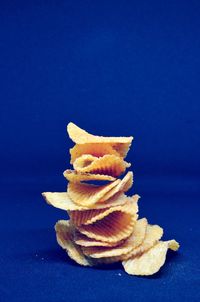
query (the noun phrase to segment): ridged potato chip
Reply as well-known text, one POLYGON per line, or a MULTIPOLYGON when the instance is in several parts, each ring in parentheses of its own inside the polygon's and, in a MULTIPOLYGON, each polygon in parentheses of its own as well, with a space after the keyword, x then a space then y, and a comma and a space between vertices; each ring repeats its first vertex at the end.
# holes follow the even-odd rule
POLYGON ((130 170, 130 172, 128 172, 120 182, 104 195, 99 202, 103 202, 115 195, 116 193, 121 192, 125 192, 129 190, 132 187, 133 183, 133 174, 130 170))
POLYGON ((73 242, 72 228, 70 225, 69 221, 63 220, 61 220, 57 222, 55 226, 56 235, 58 244, 67 252, 68 256, 72 259, 77 263, 84 266, 90 266, 92 265, 89 260, 89 259, 86 258, 82 252, 80 247, 73 242))
POLYGON ((145 237, 141 245, 131 251, 124 256, 122 260, 125 260, 131 258, 129 257, 134 257, 139 255, 143 253, 149 249, 156 244, 163 234, 163 230, 160 226, 156 225, 149 225, 148 223, 146 230, 146 232, 145 237))
POLYGON ((77 144, 72 148, 70 149, 71 159, 70 163, 73 164, 76 159, 81 156, 85 154, 89 154, 94 156, 97 157, 101 157, 107 154, 111 154, 113 155, 120 156, 120 152, 119 154, 110 144, 106 143, 100 144, 102 143, 93 143, 89 144, 80 144, 82 145, 77 144))
POLYGON ((71 182, 83 182, 92 180, 95 181, 112 181, 116 180, 116 178, 108 175, 99 174, 95 174, 80 172, 78 172, 74 170, 69 170, 69 169, 65 171, 64 170, 63 174, 66 179, 71 182))
POLYGON ((98 246, 104 246, 111 247, 119 245, 123 242, 125 241, 123 240, 116 242, 108 242, 97 240, 90 238, 76 230, 74 234, 74 242, 78 245, 85 247, 98 246))
MULTIPOLYGON (((42 195, 48 204, 53 206, 62 210, 71 211, 79 211, 88 210, 88 208, 86 207, 80 206, 76 204, 72 201, 67 193, 68 192, 43 192, 42 195)), ((114 206, 121 205, 125 203, 127 199, 127 196, 123 194, 119 193, 114 196, 106 201, 105 203, 96 204, 92 207, 95 209, 110 208, 108 207, 114 206)))
MULTIPOLYGON (((97 221, 102 219, 107 216, 111 213, 113 212, 118 211, 125 207, 125 205, 121 205, 117 206, 108 208, 100 209, 93 209, 82 211, 69 211, 70 218, 71 218, 75 226, 79 226, 83 224, 86 225, 91 224, 97 221)), ((127 204, 132 204, 131 211, 132 215, 133 214, 138 212, 138 206, 137 201, 134 200, 134 198, 128 197, 127 198, 127 204)))
POLYGON ((128 203, 123 206, 109 214, 105 217, 91 224, 87 225, 82 225, 76 228, 80 231, 80 232, 90 238, 95 238, 93 239, 103 241, 110 242, 116 242, 126 238, 130 236, 133 231, 134 225, 137 219, 138 215, 134 213, 132 213, 132 207, 133 207, 131 203, 128 203))
POLYGON ((73 165, 74 169, 78 172, 84 172, 96 174, 101 174, 116 177, 120 176, 126 169, 126 168, 130 167, 130 164, 123 160, 122 158, 115 155, 104 155, 103 157, 99 157, 99 158, 92 155, 86 154, 81 156, 75 160, 73 165))
POLYGON ((110 144, 122 157, 125 157, 128 151, 130 146, 133 139, 133 137, 109 137, 97 136, 90 134, 84 130, 72 123, 68 123, 67 129, 69 136, 72 140, 74 142, 77 144, 84 144, 99 143, 103 144, 104 143, 110 144))
POLYGON ((134 227, 133 231, 130 237, 128 238, 121 244, 116 247, 106 247, 98 246, 88 247, 82 248, 84 254, 93 258, 100 258, 120 256, 124 254, 126 254, 140 245, 143 241, 144 240, 147 226, 147 221, 144 217, 143 219, 137 220, 134 227))
POLYGON ((164 265, 166 259, 166 255, 169 248, 175 251, 178 250, 179 246, 178 242, 174 240, 170 240, 168 241, 160 241, 157 243, 150 249, 146 252, 141 255, 141 256, 129 259, 129 260, 123 262, 123 265, 125 270, 128 274, 135 275, 152 275, 159 271, 162 266, 164 265))

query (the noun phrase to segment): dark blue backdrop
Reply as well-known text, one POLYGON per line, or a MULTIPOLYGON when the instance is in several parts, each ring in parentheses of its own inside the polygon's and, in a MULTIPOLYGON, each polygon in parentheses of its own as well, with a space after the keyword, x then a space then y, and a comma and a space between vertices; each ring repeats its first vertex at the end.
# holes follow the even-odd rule
POLYGON ((108 301, 112 299, 116 301, 194 301, 200 301, 199 232, 199 170, 200 128, 199 124, 200 80, 200 4, 199 0, 181 1, 15 1, 2 1, 0 3, 0 49, 1 87, 0 91, 1 161, 1 202, 0 301, 108 301), (150 223, 157 223, 164 227, 166 239, 176 238, 181 244, 180 252, 175 255, 169 253, 168 262, 158 275, 148 278, 131 277, 124 273, 120 265, 95 269, 79 267, 69 260, 56 243, 53 227, 56 221, 67 216, 64 212, 51 208, 45 204, 40 195, 41 191, 64 191, 67 185, 61 173, 69 166, 68 148, 72 145, 66 134, 66 123, 73 121, 89 131, 103 135, 133 135, 135 139, 127 159, 132 162, 135 175, 135 185, 132 191, 141 194, 140 208, 141 216, 147 216, 150 223))

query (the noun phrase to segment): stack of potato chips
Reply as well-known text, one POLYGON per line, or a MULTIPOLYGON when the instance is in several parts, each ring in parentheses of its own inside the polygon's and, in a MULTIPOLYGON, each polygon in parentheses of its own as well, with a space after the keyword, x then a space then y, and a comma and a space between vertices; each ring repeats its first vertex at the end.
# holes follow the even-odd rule
POLYGON ((53 206, 67 211, 70 218, 69 220, 61 220, 56 223, 55 227, 58 244, 67 251, 68 255, 75 261, 80 264, 86 266, 92 266, 104 263, 111 263, 121 261, 126 272, 133 275, 151 275, 157 272, 164 263, 166 258, 167 249, 178 250, 179 244, 174 240, 164 241, 160 241, 163 234, 163 229, 157 225, 150 225, 146 218, 138 219, 138 202, 139 196, 135 195, 128 197, 125 193, 133 186, 133 173, 129 172, 120 179, 120 177, 131 165, 124 160, 130 147, 133 137, 109 137, 95 136, 88 133, 74 124, 69 122, 67 129, 69 136, 76 145, 70 150, 71 160, 74 170, 66 170, 64 173, 65 178, 69 181, 68 185, 67 192, 59 193, 46 192, 42 194, 48 203, 53 206), (98 181, 98 185, 93 183, 98 181))

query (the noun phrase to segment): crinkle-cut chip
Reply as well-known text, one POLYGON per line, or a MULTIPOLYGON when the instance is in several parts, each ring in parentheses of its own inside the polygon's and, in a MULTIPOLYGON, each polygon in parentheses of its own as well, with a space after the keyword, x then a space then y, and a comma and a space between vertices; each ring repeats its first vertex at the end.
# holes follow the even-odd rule
POLYGON ((66 251, 69 257, 79 264, 85 266, 91 266, 90 260, 86 258, 82 252, 80 247, 73 242, 72 228, 70 225, 69 221, 63 220, 61 220, 57 222, 55 226, 57 241, 60 246, 66 251))
POLYGON ((121 207, 117 210, 116 210, 109 214, 105 217, 100 220, 94 222, 94 223, 87 225, 82 225, 76 228, 80 231, 80 232, 90 238, 97 240, 109 242, 117 242, 130 236, 133 231, 134 225, 137 219, 138 215, 134 213, 130 212, 132 211, 132 205, 131 203, 127 203, 122 207, 121 207))
POLYGON ((117 151, 120 155, 120 156, 125 157, 130 147, 133 137, 109 137, 97 136, 90 134, 84 130, 74 124, 75 123, 70 122, 67 127, 67 129, 69 136, 72 140, 74 142, 77 144, 81 144, 102 143, 100 144, 106 143, 111 145, 113 149, 117 151))
MULTIPOLYGON (((81 206, 80 206, 76 204, 72 201, 67 193, 68 192, 43 192, 42 195, 48 204, 49 204, 57 208, 68 211, 79 211, 86 210, 89 208, 81 206)), ((93 208, 99 209, 104 208, 108 208, 112 206, 114 206, 121 205, 125 203, 127 199, 126 195, 119 193, 114 196, 105 202, 106 203, 95 204, 93 208)))
MULTIPOLYGON (((97 221, 102 219, 107 216, 111 213, 123 209, 125 205, 121 205, 117 206, 108 208, 100 209, 93 209, 82 211, 69 211, 68 213, 73 222, 75 226, 79 226, 83 224, 86 225, 91 224, 97 221)), ((137 201, 133 198, 129 197, 127 197, 127 203, 132 204, 131 211, 132 214, 136 214, 138 211, 138 205, 137 201)))
POLYGON ((107 154, 111 154, 113 155, 120 156, 120 152, 119 154, 110 144, 106 143, 93 143, 89 144, 83 144, 81 145, 77 144, 72 148, 70 149, 71 159, 70 163, 73 164, 76 159, 81 156, 85 154, 89 154, 94 156, 97 157, 101 157, 107 154))
POLYGON ((67 193, 68 191, 69 196, 73 201, 75 203, 81 206, 90 207, 92 206, 101 200, 105 195, 108 192, 114 187, 118 185, 121 181, 118 179, 108 184, 102 186, 98 185, 89 184, 81 183, 74 183, 70 182, 68 185, 67 193))
POLYGON ((124 254, 126 254, 140 245, 143 241, 144 240, 147 226, 147 220, 144 218, 137 221, 136 222, 133 231, 130 237, 128 238, 121 244, 116 247, 104 247, 98 246, 88 247, 82 248, 84 254, 93 258, 100 258, 120 256, 124 254))
POLYGON ((98 174, 94 174, 82 172, 78 172, 74 170, 69 170, 69 169, 65 171, 64 172, 63 174, 66 179, 71 182, 78 182, 94 180, 103 181, 112 181, 116 180, 116 178, 108 175, 98 174))
POLYGON ((124 240, 122 240, 118 242, 108 242, 97 240, 90 238, 83 234, 81 234, 77 229, 74 234, 74 242, 78 245, 85 247, 94 246, 106 246, 108 247, 120 245, 124 240))
POLYGON ((118 192, 125 192, 129 190, 132 187, 133 183, 133 174, 130 170, 130 172, 128 172, 120 182, 104 195, 99 202, 103 202, 110 198, 118 192))
POLYGON ((162 266, 164 265, 166 259, 167 249, 171 249, 175 251, 179 248, 179 243, 174 240, 170 240, 168 241, 160 241, 154 245, 151 249, 144 253, 140 256, 135 258, 132 258, 126 261, 123 261, 123 265, 125 270, 128 274, 135 275, 152 275, 159 271, 162 266))
POLYGON ((160 226, 156 225, 149 225, 148 223, 146 230, 145 238, 144 239, 141 245, 131 251, 125 255, 124 256, 122 260, 125 260, 131 258, 129 257, 134 257, 139 255, 143 253, 149 249, 156 244, 163 234, 163 230, 160 226))
POLYGON ((99 157, 99 158, 89 154, 86 154, 81 156, 75 160, 73 165, 74 169, 78 172, 84 172, 96 174, 101 174, 116 177, 120 176, 126 169, 126 168, 130 167, 130 164, 123 160, 122 158, 115 155, 104 155, 103 157, 99 157))

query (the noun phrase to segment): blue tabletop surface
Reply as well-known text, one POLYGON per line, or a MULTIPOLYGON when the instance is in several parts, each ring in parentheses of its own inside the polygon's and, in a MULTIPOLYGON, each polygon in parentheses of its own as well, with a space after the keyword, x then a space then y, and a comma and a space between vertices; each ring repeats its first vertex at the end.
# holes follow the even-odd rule
POLYGON ((0 302, 9 302, 103 301, 200 301, 200 273, 199 258, 200 236, 199 228, 200 196, 200 125, 199 121, 200 115, 200 1, 185 1, 20 1, 0 1, 0 104, 1 154, 0 263, 0 302), (64 211, 52 208, 45 203, 40 193, 44 191, 66 191, 66 181, 61 174, 69 165, 69 148, 73 145, 66 135, 66 123, 73 121, 90 132, 101 135, 133 135, 135 139, 127 158, 132 164, 135 182, 129 194, 136 193, 140 194, 140 217, 147 217, 150 223, 161 225, 164 229, 164 239, 175 239, 180 242, 181 248, 177 253, 169 252, 165 266, 156 275, 149 277, 136 277, 127 275, 119 264, 96 268, 87 268, 74 264, 57 244, 55 239, 54 226, 57 220, 68 218, 64 211))

